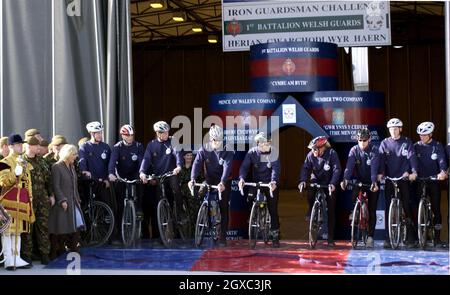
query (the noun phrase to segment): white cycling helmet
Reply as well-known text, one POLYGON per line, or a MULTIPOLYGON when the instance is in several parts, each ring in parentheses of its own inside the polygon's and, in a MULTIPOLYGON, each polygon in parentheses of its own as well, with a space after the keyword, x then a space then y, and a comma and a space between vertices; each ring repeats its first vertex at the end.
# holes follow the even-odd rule
POLYGON ((417 129, 417 133, 420 135, 427 135, 431 134, 434 130, 435 126, 432 122, 422 122, 422 123, 418 125, 417 129))
POLYGON ((128 124, 124 125, 123 125, 120 130, 120 134, 125 135, 134 135, 134 130, 132 126, 128 124))
POLYGON ((103 131, 103 126, 100 122, 96 121, 95 121, 88 123, 86 126, 87 131, 90 132, 99 132, 103 131))
POLYGON ((153 126, 154 131, 157 132, 168 132, 170 130, 170 126, 164 121, 157 121, 153 126))
POLYGON ((259 132, 261 133, 256 134, 254 138, 254 141, 258 143, 264 143, 268 141, 266 134, 263 132, 259 132))
POLYGON ((209 134, 210 140, 222 141, 223 139, 223 131, 221 127, 215 124, 210 127, 209 134))
POLYGON ((402 121, 400 119, 396 118, 394 118, 390 119, 387 123, 387 128, 394 127, 402 127, 403 125, 402 121))

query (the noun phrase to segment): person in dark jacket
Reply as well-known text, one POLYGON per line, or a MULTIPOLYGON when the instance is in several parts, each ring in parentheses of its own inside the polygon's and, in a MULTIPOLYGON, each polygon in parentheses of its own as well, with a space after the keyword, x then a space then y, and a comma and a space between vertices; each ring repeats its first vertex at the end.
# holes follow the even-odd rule
POLYGON ((49 218, 49 233, 52 234, 50 259, 53 259, 64 252, 64 243, 67 239, 69 251, 79 252, 80 230, 84 229, 85 225, 80 205, 80 197, 78 191, 77 176, 74 165, 74 162, 78 155, 77 148, 73 145, 68 144, 63 146, 60 152, 60 160, 52 166, 52 171, 53 189, 56 201, 55 205, 51 208, 49 218))
MULTIPOLYGON (((320 136, 315 138, 309 143, 308 148, 312 150, 307 155, 300 172, 299 183, 298 187, 301 192, 306 185, 306 181, 310 178, 310 181, 322 185, 329 185, 331 194, 327 194, 328 218, 328 233, 327 240, 329 247, 334 247, 335 208, 336 202, 336 188, 339 182, 341 171, 341 167, 337 152, 332 148, 325 136, 320 136)), ((318 188, 308 188, 307 196, 309 208, 308 209, 308 216, 310 215, 314 201, 314 198, 318 188)))

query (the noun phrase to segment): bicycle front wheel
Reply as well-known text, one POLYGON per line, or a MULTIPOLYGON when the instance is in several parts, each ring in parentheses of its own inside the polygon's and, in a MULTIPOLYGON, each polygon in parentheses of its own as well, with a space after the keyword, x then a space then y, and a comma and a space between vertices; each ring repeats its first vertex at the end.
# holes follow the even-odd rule
POLYGON ((208 220, 208 202, 204 201, 206 202, 203 202, 199 210, 197 217, 195 229, 195 240, 194 242, 196 247, 200 247, 202 243, 206 230, 207 230, 209 221, 208 220))
POLYGON ((163 243, 166 247, 171 247, 173 242, 174 236, 173 223, 170 204, 168 200, 164 198, 159 201, 157 208, 157 213, 158 225, 161 239, 163 243))
POLYGON ((123 244, 128 247, 129 246, 134 242, 136 234, 136 213, 135 209, 134 202, 130 200, 127 200, 125 204, 124 210, 123 213, 121 226, 122 238, 123 244))
POLYGON ((353 211, 352 217, 351 230, 351 239, 352 249, 356 249, 358 242, 360 238, 360 218, 361 204, 358 200, 355 204, 353 211))
POLYGON ((402 209, 400 203, 398 199, 392 199, 390 204, 389 211, 389 215, 388 224, 389 236, 392 249, 397 249, 399 245, 401 236, 401 229, 402 225, 401 218, 401 211, 402 209))
POLYGON ((83 244, 92 247, 96 247, 104 245, 108 240, 113 232, 114 226, 114 216, 112 211, 110 207, 106 204, 102 202, 98 201, 92 201, 90 208, 86 208, 85 215, 86 227, 86 231, 82 233, 82 238, 83 244))
POLYGON ((258 238, 259 229, 260 225, 259 219, 259 208, 258 204, 254 201, 251 211, 249 222, 248 237, 249 235, 249 244, 250 248, 254 249, 256 245, 256 242, 258 238))
POLYGON ((418 224, 417 222, 418 228, 418 239, 421 249, 425 249, 427 241, 428 233, 428 223, 429 219, 428 215, 429 215, 427 208, 426 202, 422 198, 419 204, 418 215, 418 224))
POLYGON ((312 209, 310 218, 309 231, 309 243, 311 248, 314 249, 316 245, 321 224, 321 220, 322 214, 323 214, 321 205, 319 202, 315 202, 312 209))

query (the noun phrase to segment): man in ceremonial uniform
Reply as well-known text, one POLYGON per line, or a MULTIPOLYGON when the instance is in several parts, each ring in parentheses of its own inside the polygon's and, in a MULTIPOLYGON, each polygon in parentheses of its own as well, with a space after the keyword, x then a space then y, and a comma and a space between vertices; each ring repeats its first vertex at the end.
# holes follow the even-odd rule
POLYGON ((20 257, 21 239, 21 233, 30 232, 30 226, 35 220, 32 204, 32 194, 31 171, 34 168, 22 158, 22 146, 23 142, 22 137, 18 134, 13 134, 8 137, 8 145, 10 150, 10 154, 0 162, 0 184, 1 188, 0 199, 0 203, 7 211, 12 218, 11 225, 6 231, 2 233, 2 242, 5 260, 4 265, 7 270, 14 270, 17 268, 29 268, 30 264, 25 261, 20 257))

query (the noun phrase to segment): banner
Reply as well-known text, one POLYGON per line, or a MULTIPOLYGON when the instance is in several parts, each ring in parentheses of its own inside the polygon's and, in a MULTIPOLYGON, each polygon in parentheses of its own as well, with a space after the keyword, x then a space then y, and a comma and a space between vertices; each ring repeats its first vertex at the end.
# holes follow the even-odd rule
POLYGON ((390 27, 390 9, 389 2, 381 1, 331 1, 327 2, 323 1, 310 2, 302 1, 276 1, 272 0, 244 1, 222 0, 223 51, 247 51, 251 45, 278 42, 326 42, 335 43, 340 47, 349 46, 378 46, 391 44, 390 27))
POLYGON ((252 91, 259 92, 306 92, 315 91, 336 90, 338 85, 337 60, 337 49, 336 45, 332 43, 316 42, 282 42, 278 43, 268 43, 256 45, 250 47, 250 75, 252 91))

